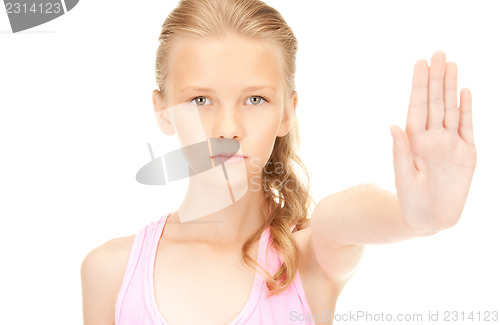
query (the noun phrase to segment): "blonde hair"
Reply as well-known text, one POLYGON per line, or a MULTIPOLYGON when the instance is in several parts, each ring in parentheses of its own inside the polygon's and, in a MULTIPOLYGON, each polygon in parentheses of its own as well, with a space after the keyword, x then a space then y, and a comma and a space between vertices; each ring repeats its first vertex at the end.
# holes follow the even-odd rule
POLYGON ((298 47, 297 40, 292 31, 278 11, 259 0, 181 0, 163 23, 159 40, 160 44, 157 50, 155 68, 157 85, 162 96, 165 96, 166 64, 169 50, 177 38, 222 38, 229 35, 235 35, 277 46, 282 50, 283 83, 285 90, 285 114, 290 117, 290 128, 287 135, 276 138, 273 150, 266 166, 270 165, 271 169, 263 168, 262 179, 266 203, 261 209, 268 217, 266 223, 247 239, 242 248, 242 257, 245 263, 254 269, 261 272, 266 280, 267 287, 271 295, 280 293, 291 284, 297 271, 297 261, 298 257, 296 244, 289 228, 295 225, 294 232, 306 227, 311 203, 315 203, 309 193, 309 176, 303 163, 298 154, 299 142, 298 123, 295 114, 291 114, 290 100, 295 88, 296 54, 298 47), (248 250, 256 242, 267 227, 270 227, 271 244, 283 263, 273 276, 248 254, 248 250), (301 179, 299 171, 304 172, 301 179))

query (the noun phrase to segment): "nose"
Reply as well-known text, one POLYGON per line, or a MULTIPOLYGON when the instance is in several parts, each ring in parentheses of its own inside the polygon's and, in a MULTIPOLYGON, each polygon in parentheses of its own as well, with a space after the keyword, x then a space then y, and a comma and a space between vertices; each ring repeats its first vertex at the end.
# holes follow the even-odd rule
POLYGON ((219 113, 217 117, 216 125, 216 131, 215 129, 216 135, 220 138, 230 138, 239 140, 241 136, 241 130, 240 123, 237 116, 232 108, 221 108, 219 113))

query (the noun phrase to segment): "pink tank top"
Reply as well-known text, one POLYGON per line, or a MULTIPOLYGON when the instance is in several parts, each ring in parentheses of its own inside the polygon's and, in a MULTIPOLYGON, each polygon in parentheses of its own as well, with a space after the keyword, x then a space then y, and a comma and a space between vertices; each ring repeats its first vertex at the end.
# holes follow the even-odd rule
MULTIPOLYGON (((151 222, 137 233, 130 253, 127 266, 115 306, 115 325, 171 325, 164 319, 159 310, 155 300, 153 282, 153 271, 157 248, 169 213, 165 215, 157 222, 151 222)), ((279 324, 314 325, 311 313, 298 271, 292 284, 288 286, 286 290, 277 295, 266 297, 267 287, 264 279, 259 272, 256 272, 250 296, 245 306, 228 325, 245 324, 249 325, 264 324, 279 324)), ((272 247, 268 245, 270 238, 270 229, 267 228, 260 237, 257 261, 273 275, 281 264, 281 260, 272 247)))

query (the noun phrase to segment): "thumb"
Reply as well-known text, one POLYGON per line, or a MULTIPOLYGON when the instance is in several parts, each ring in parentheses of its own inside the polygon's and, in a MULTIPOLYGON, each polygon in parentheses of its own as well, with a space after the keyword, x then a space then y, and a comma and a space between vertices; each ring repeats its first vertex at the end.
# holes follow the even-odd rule
POLYGON ((410 143, 407 135, 399 126, 395 125, 391 125, 390 129, 393 140, 393 160, 396 180, 402 177, 414 176, 416 172, 412 154, 411 149, 410 143))

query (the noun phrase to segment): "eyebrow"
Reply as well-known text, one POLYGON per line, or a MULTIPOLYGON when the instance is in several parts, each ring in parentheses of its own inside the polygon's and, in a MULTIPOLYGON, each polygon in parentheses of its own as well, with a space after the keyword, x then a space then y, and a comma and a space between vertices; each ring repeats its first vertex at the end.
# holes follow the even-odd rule
MULTIPOLYGON (((277 89, 269 85, 258 85, 256 86, 251 86, 244 89, 242 90, 245 91, 254 91, 267 88, 274 90, 276 93, 277 89)), ((188 86, 179 91, 181 92, 181 93, 189 89, 192 89, 197 91, 208 92, 215 92, 213 89, 209 88, 200 87, 192 86, 188 86)))

